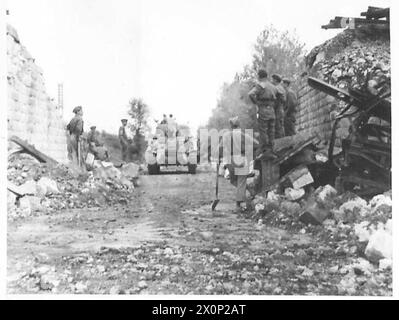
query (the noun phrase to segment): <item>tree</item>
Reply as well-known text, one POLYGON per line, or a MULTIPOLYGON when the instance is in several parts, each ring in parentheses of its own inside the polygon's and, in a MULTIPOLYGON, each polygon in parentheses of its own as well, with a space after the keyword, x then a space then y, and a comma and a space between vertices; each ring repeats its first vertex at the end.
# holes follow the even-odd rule
POLYGON ((132 120, 129 127, 133 135, 133 142, 129 149, 129 156, 131 160, 143 160, 145 152, 147 145, 145 139, 145 135, 149 128, 148 123, 149 113, 149 109, 148 105, 143 102, 142 99, 133 98, 129 102, 128 109, 128 113, 132 120))
POLYGON ((248 93, 255 83, 257 76, 257 71, 261 68, 266 69, 271 76, 274 73, 278 73, 285 77, 291 78, 294 82, 290 85, 295 89, 295 79, 297 79, 304 69, 304 45, 300 42, 295 34, 290 34, 288 31, 282 32, 276 29, 272 25, 265 28, 256 39, 251 63, 244 66, 242 71, 236 74, 232 82, 223 84, 220 96, 209 120, 207 127, 220 129, 229 128, 228 119, 238 115, 242 128, 256 128, 256 108, 248 98, 248 93))
POLYGON ((270 75, 276 73, 294 79, 300 75, 304 68, 305 64, 304 55, 305 57, 304 44, 300 42, 296 34, 277 30, 272 24, 264 29, 257 38, 254 47, 254 51, 251 64, 244 67, 240 79, 243 80, 252 80, 256 78, 257 71, 261 68, 266 69, 270 75))
POLYGON ((134 136, 140 134, 144 134, 148 129, 149 108, 147 104, 146 104, 139 98, 134 98, 129 101, 128 109, 128 113, 132 120, 130 124, 130 128, 134 136))

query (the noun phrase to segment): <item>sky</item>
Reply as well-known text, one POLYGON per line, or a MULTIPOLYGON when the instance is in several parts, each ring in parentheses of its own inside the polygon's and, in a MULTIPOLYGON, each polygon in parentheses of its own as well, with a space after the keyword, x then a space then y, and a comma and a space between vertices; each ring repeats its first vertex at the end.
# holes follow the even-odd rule
POLYGON ((151 111, 150 124, 155 125, 154 119, 161 119, 163 114, 173 114, 178 122, 190 125, 193 129, 206 123, 217 101, 223 83, 228 82, 250 62, 254 43, 259 33, 270 23, 280 30, 295 31, 308 50, 334 36, 338 30, 324 30, 320 27, 336 16, 357 17, 370 6, 389 7, 392 1, 384 0, 287 1, 253 0, 142 0, 9 0, 6 5, 10 12, 7 21, 17 29, 22 44, 26 46, 38 65, 43 69, 47 90, 51 97, 57 98, 57 83, 64 83, 64 120, 68 120, 73 116, 72 109, 77 105, 83 105, 86 130, 91 125, 96 125, 98 129, 116 133, 120 125, 120 119, 127 116, 127 106, 130 98, 142 98, 149 106, 151 111))

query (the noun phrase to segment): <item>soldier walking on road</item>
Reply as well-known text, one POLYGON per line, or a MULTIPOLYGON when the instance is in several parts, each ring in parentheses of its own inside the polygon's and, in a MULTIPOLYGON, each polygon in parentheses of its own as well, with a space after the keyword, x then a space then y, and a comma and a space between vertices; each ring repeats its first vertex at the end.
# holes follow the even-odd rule
POLYGON ((122 126, 119 128, 119 132, 118 134, 121 146, 122 158, 122 160, 126 162, 127 161, 127 157, 129 142, 129 140, 126 133, 127 119, 122 119, 121 122, 122 122, 122 126))
POLYGON ((289 79, 285 78, 282 82, 284 87, 286 91, 286 96, 287 98, 284 113, 284 123, 285 133, 288 137, 289 136, 295 135, 296 109, 297 105, 297 96, 295 92, 289 87, 291 82, 289 79))
POLYGON ((284 127, 284 106, 286 102, 286 92, 284 88, 281 83, 282 80, 280 75, 276 74, 275 74, 273 75, 272 76, 272 82, 276 88, 277 90, 276 102, 275 107, 276 116, 275 125, 276 125, 275 130, 275 136, 277 139, 285 136, 284 127))
POLYGON ((219 146, 219 158, 226 156, 228 152, 230 155, 230 159, 225 159, 227 163, 226 167, 229 171, 230 175, 230 181, 236 188, 236 194, 235 198, 236 202, 236 212, 246 211, 246 201, 247 179, 250 172, 250 163, 253 159, 248 157, 249 155, 253 156, 251 152, 247 153, 245 152, 245 148, 253 148, 254 144, 254 138, 244 133, 240 126, 238 117, 235 117, 228 120, 232 129, 223 135, 221 143, 219 146), (226 148, 228 150, 222 150, 226 148))
POLYGON ((72 161, 73 164, 79 167, 83 164, 81 153, 80 145, 82 138, 84 123, 82 118, 83 114, 82 107, 78 106, 73 109, 73 113, 75 113, 75 115, 71 120, 67 126, 67 129, 69 133, 68 149, 69 157, 72 161))
POLYGON ((258 82, 255 86, 249 93, 249 97, 253 103, 257 105, 257 120, 258 124, 260 145, 257 151, 256 156, 258 157, 267 151, 270 158, 275 158, 273 151, 275 135, 275 109, 274 109, 277 96, 277 88, 267 80, 268 75, 265 69, 260 69, 258 72, 258 82))

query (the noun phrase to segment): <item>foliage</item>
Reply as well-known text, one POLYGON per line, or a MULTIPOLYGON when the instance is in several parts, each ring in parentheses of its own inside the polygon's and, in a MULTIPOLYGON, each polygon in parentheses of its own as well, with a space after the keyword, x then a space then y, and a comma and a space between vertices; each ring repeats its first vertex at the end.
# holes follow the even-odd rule
POLYGON ((129 161, 142 161, 144 158, 145 151, 147 147, 145 136, 149 129, 148 123, 149 113, 149 109, 148 105, 144 103, 142 99, 138 98, 134 98, 129 101, 128 109, 128 113, 131 118, 131 123, 130 121, 129 127, 133 135, 133 140, 128 150, 129 161))
MULTIPOLYGON (((248 98, 248 93, 256 81, 257 75, 257 71, 261 68, 266 69, 270 75, 277 73, 294 80, 301 74, 304 69, 304 44, 300 43, 296 35, 288 32, 289 31, 282 32, 276 29, 272 26, 268 26, 259 35, 254 46, 254 51, 251 64, 244 66, 243 71, 236 74, 232 82, 223 84, 217 106, 213 110, 210 118, 207 127, 220 129, 229 128, 228 118, 235 116, 239 116, 241 128, 256 128, 256 108, 248 98)), ((292 83, 292 86, 295 90, 295 83, 292 83)))
POLYGON ((137 134, 142 134, 144 135, 146 130, 148 130, 149 107, 139 98, 134 98, 129 101, 128 110, 128 114, 131 118, 131 123, 130 121, 129 127, 133 134, 133 136, 137 134))

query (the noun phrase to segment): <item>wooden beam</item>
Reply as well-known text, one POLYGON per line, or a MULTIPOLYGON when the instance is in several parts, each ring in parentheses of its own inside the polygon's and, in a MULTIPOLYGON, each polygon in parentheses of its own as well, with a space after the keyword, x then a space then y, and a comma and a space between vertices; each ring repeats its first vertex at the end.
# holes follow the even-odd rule
POLYGON ((32 145, 28 143, 20 138, 16 136, 13 136, 8 139, 23 148, 23 152, 24 152, 34 157, 38 160, 43 163, 55 164, 59 163, 56 160, 46 155, 38 150, 32 145))

